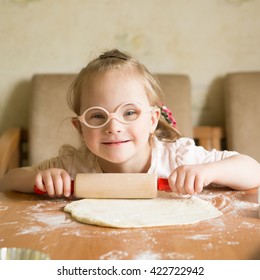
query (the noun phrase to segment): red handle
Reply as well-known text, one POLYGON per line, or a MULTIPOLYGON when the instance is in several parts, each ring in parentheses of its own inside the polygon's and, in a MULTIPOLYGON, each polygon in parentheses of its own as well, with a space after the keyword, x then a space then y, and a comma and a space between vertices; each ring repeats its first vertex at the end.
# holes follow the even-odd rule
POLYGON ((167 178, 158 178, 157 181, 157 187, 158 191, 161 191, 172 192, 172 190, 169 185, 168 180, 167 178))
MULTIPOLYGON (((40 195, 48 193, 45 191, 43 191, 39 189, 34 185, 34 193, 39 194, 40 195)), ((71 180, 71 195, 75 194, 74 193, 74 180, 71 180)))

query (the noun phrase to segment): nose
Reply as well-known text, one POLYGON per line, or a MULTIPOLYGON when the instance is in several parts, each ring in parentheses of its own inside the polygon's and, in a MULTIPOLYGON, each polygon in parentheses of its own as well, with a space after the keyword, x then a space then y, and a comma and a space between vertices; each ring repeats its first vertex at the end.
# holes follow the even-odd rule
POLYGON ((117 134, 122 132, 123 130, 123 124, 115 118, 111 118, 113 119, 110 119, 108 123, 107 123, 105 127, 106 133, 111 134, 117 134))

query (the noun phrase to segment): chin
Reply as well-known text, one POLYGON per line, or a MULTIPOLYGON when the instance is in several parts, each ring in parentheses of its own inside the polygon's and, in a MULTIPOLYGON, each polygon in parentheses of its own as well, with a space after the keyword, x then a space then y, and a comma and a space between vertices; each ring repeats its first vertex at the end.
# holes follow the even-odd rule
POLYGON ((101 158, 106 161, 114 164, 123 164, 129 160, 129 159, 133 157, 131 155, 127 155, 126 157, 126 155, 122 156, 122 154, 118 154, 120 155, 100 155, 101 158))
POLYGON ((110 158, 102 158, 109 162, 113 163, 114 164, 121 164, 125 163, 128 159, 129 158, 125 159, 127 158, 114 158, 108 157, 110 158))

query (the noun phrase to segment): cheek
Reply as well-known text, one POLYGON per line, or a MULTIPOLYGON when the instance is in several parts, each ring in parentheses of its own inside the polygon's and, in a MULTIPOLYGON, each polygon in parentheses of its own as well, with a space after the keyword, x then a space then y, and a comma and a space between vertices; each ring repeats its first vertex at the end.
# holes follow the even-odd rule
POLYGON ((94 129, 84 128, 82 130, 82 137, 84 142, 88 149, 89 148, 91 151, 93 146, 94 147, 97 142, 96 140, 98 136, 97 137, 97 133, 94 129))
POLYGON ((132 131, 138 138, 149 138, 149 136, 153 131, 151 121, 147 118, 142 121, 135 123, 135 125, 132 131))
POLYGON ((140 130, 144 132, 142 133, 147 133, 149 134, 154 132, 153 124, 153 120, 152 119, 149 115, 148 113, 138 124, 138 130, 140 130))

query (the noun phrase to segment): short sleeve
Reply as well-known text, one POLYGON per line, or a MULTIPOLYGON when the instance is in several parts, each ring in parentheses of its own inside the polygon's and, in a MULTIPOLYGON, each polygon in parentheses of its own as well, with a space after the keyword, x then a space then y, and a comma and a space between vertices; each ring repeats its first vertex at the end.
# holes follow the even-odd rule
POLYGON ((75 178, 78 173, 101 173, 102 171, 99 166, 97 162, 96 157, 83 146, 78 149, 70 145, 63 145, 59 150, 57 157, 54 157, 41 162, 33 166, 34 171, 37 172, 47 169, 52 168, 61 168, 65 170, 70 174, 71 178, 75 178))
POLYGON ((60 168, 64 169, 69 173, 70 173, 71 168, 76 149, 72 146, 68 145, 64 145, 59 149, 58 156, 56 157, 54 157, 43 161, 37 164, 33 165, 33 169, 37 172, 43 170, 51 168, 60 168))
POLYGON ((176 141, 176 162, 178 166, 181 165, 187 165, 205 163, 213 162, 222 160, 224 159, 238 154, 237 152, 224 150, 225 151, 219 151, 215 149, 213 149, 209 151, 205 149, 201 146, 196 146, 196 145, 193 139, 187 138, 181 138, 176 141))

